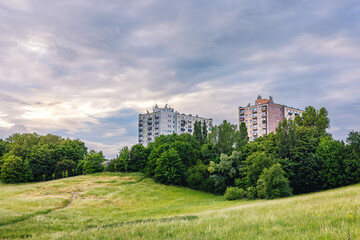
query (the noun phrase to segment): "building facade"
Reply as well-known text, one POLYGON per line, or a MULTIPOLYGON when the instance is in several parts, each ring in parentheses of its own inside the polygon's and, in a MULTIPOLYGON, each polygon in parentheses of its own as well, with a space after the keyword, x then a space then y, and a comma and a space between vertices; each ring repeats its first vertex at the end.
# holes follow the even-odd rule
POLYGON ((188 115, 179 113, 172 108, 166 105, 164 108, 160 108, 156 105, 155 105, 152 112, 148 112, 144 114, 139 114, 138 142, 146 146, 151 142, 153 142, 155 138, 161 135, 167 135, 175 133, 179 134, 188 133, 192 135, 194 127, 194 123, 198 121, 205 122, 208 128, 208 131, 212 131, 211 130, 213 123, 212 119, 200 117, 197 115, 194 116, 190 114, 188 115))
POLYGON ((245 107, 239 107, 239 127, 241 122, 245 122, 248 132, 249 139, 250 141, 254 140, 258 137, 263 136, 271 132, 275 132, 276 128, 281 121, 285 118, 289 119, 293 119, 297 115, 302 116, 303 110, 298 109, 284 105, 280 104, 274 103, 272 97, 269 97, 269 99, 263 99, 259 95, 256 101, 255 100, 255 105, 249 105, 245 107))

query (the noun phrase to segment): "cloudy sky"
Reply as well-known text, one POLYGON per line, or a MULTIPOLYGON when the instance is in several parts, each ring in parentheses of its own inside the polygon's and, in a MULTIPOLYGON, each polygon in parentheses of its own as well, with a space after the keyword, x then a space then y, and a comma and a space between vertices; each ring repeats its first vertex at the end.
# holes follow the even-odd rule
POLYGON ((259 94, 264 97, 273 96, 275 102, 303 109, 309 105, 327 108, 331 119, 331 132, 336 139, 345 139, 350 130, 360 131, 360 2, 356 0, 257 0, 218 0, 179 1, 161 0, 109 0, 105 1, 75 0, 0 0, 0 138, 5 138, 13 133, 36 132, 42 134, 50 133, 83 140, 90 149, 103 150, 107 157, 113 157, 122 146, 135 144, 137 140, 137 114, 149 110, 156 102, 161 106, 167 103, 180 112, 197 114, 215 119, 216 125, 225 119, 237 124, 237 107, 254 101, 259 94))

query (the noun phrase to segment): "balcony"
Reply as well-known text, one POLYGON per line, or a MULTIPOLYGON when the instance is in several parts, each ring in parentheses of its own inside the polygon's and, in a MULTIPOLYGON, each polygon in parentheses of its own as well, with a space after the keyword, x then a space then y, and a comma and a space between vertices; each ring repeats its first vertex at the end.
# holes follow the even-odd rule
POLYGON ((150 116, 149 115, 148 120, 152 120, 152 117, 150 116))
POLYGON ((141 139, 139 139, 140 144, 143 140, 141 139))
POLYGON ((253 121, 253 125, 257 125, 257 121, 253 121))
POLYGON ((158 135, 159 133, 160 132, 155 132, 155 135, 158 135))
POLYGON ((192 132, 192 129, 188 129, 188 132, 192 132))
POLYGON ((268 120, 264 119, 263 118, 262 123, 267 123, 267 121, 268 120))
POLYGON ((152 121, 148 121, 148 123, 147 121, 148 125, 152 125, 152 121))
POLYGON ((290 116, 294 114, 292 112, 288 112, 288 116, 289 114, 290 116))
POLYGON ((182 128, 179 130, 184 131, 185 131, 185 128, 182 128))
POLYGON ((153 128, 158 129, 159 127, 159 125, 155 125, 155 127, 153 128))
POLYGON ((244 121, 245 120, 244 117, 240 117, 240 121, 244 121))
POLYGON ((258 135, 258 133, 254 132, 253 135, 255 137, 259 136, 258 135))
POLYGON ((156 119, 155 124, 159 124, 159 120, 157 120, 156 119))
POLYGON ((257 118, 257 115, 255 113, 252 118, 257 118))
POLYGON ((262 127, 264 129, 268 128, 267 127, 265 123, 262 127))
POLYGON ((143 124, 141 123, 139 123, 139 127, 143 127, 143 124))
POLYGON ((150 137, 148 137, 148 140, 151 141, 153 139, 150 137))
POLYGON ((142 132, 144 130, 141 128, 139 128, 139 132, 142 132))
POLYGON ((139 134, 139 137, 143 137, 143 135, 141 134, 139 134))
POLYGON ((143 121, 143 119, 139 119, 139 123, 142 123, 143 121))
POLYGON ((253 109, 252 111, 253 113, 257 113, 257 109, 253 109))
POLYGON ((155 115, 155 119, 159 119, 159 115, 155 115))
POLYGON ((242 110, 240 111, 240 115, 244 115, 245 112, 242 110))
POLYGON ((257 130, 258 129, 256 125, 255 127, 254 125, 253 130, 257 130))
POLYGON ((149 132, 146 134, 150 135, 153 133, 149 132))
POLYGON ((152 127, 148 127, 148 130, 152 130, 152 127))
POLYGON ((267 107, 263 107, 260 109, 264 112, 266 112, 267 111, 267 107))

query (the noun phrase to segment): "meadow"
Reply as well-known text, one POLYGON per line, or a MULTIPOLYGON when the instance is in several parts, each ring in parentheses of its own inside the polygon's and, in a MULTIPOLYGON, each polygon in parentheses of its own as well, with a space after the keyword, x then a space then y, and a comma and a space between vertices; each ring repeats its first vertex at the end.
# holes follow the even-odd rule
POLYGON ((360 184, 327 191, 274 200, 248 200, 226 201, 224 197, 180 187, 158 184, 139 173, 98 173, 100 174, 85 175, 46 182, 19 184, 0 184, 0 239, 165 239, 360 239, 360 184))

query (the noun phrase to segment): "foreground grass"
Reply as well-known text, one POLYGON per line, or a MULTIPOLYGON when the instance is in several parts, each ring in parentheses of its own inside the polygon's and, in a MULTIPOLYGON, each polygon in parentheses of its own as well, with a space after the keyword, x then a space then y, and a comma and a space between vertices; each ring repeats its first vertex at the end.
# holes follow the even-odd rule
POLYGON ((167 186, 156 184, 151 179, 142 179, 142 175, 138 174, 101 174, 77 177, 35 184, 9 185, 0 184, 0 239, 28 238, 33 239, 190 239, 360 239, 360 185, 318 193, 270 201, 243 201, 227 202, 223 197, 195 191, 180 187, 167 186), (71 202, 72 196, 76 196, 75 200, 71 202))

